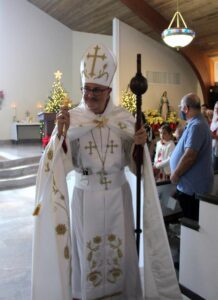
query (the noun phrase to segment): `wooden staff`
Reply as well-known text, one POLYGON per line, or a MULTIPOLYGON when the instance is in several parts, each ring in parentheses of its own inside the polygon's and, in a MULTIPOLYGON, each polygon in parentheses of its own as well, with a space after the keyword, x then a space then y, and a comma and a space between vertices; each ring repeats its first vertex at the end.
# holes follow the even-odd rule
MULTIPOLYGON (((131 79, 130 86, 131 91, 136 95, 136 124, 135 129, 136 131, 140 129, 142 125, 141 110, 142 98, 142 94, 146 93, 147 87, 147 82, 146 78, 142 76, 141 69, 141 54, 137 54, 137 72, 135 76, 131 79)), ((142 231, 140 227, 140 221, 141 223, 140 217, 141 211, 140 213, 141 201, 141 167, 143 163, 143 147, 140 145, 135 145, 134 154, 134 156, 136 164, 136 201, 137 199, 136 206, 136 227, 135 231, 136 235, 136 244, 138 255, 139 257, 140 239, 140 235, 142 231)))

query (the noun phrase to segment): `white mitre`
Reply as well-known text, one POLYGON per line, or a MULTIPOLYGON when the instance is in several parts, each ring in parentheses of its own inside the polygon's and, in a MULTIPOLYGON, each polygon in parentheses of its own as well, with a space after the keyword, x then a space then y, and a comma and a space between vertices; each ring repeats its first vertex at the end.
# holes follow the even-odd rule
POLYGON ((92 83, 99 84, 105 86, 110 86, 117 66, 115 57, 111 50, 100 44, 95 44, 88 48, 82 58, 80 66, 80 71, 81 75, 82 85, 83 86, 87 83, 92 83))

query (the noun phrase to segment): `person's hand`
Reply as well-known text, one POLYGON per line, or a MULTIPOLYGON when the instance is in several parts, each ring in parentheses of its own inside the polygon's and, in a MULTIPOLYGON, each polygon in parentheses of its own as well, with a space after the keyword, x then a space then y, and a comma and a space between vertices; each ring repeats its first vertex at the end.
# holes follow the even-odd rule
POLYGON ((67 108, 62 108, 58 113, 56 117, 57 126, 58 130, 58 135, 59 139, 63 134, 65 137, 70 124, 70 116, 67 108))
POLYGON ((170 179, 173 184, 175 184, 179 182, 179 177, 176 172, 175 172, 171 174, 170 179))
POLYGON ((136 132, 134 138, 134 142, 136 145, 140 145, 144 146, 145 142, 146 144, 147 138, 147 133, 144 127, 143 126, 138 130, 136 132))

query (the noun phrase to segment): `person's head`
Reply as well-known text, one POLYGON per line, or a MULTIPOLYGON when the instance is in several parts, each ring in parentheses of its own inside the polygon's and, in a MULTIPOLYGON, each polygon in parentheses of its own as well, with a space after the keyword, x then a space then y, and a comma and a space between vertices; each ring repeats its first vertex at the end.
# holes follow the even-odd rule
POLYGON ((80 67, 82 86, 81 88, 83 95, 84 102, 91 111, 96 114, 100 114, 104 112, 110 98, 110 94, 112 90, 110 87, 114 74, 116 70, 116 62, 115 58, 113 54, 109 49, 102 45, 98 44, 90 47, 85 53, 82 58, 80 67))
POLYGON ((160 138, 162 142, 166 142, 172 139, 173 139, 172 130, 169 124, 163 124, 160 128, 159 130, 160 138))
POLYGON ((186 120, 190 119, 195 116, 201 112, 200 98, 195 94, 193 93, 189 93, 182 98, 179 106, 180 108, 180 115, 181 119, 186 120))
POLYGON ((162 97, 167 97, 167 91, 164 91, 162 95, 162 97))

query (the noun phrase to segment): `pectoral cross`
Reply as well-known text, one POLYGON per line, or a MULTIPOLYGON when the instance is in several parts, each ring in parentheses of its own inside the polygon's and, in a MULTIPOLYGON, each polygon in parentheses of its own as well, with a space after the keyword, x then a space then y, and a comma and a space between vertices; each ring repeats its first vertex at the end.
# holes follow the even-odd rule
POLYGON ((115 145, 113 139, 112 141, 111 139, 110 144, 107 144, 107 148, 110 148, 110 153, 114 153, 114 147, 117 148, 118 146, 116 143, 115 145))
POLYGON ((96 75, 94 71, 96 63, 97 58, 101 58, 103 61, 106 57, 106 55, 105 54, 101 55, 98 55, 97 53, 100 48, 100 46, 99 48, 97 44, 96 47, 93 49, 95 49, 95 53, 93 54, 89 54, 88 52, 87 57, 88 58, 93 58, 93 60, 91 70, 89 74, 92 78, 95 74, 96 75))
POLYGON ((107 177, 106 176, 102 176, 100 180, 100 184, 105 185, 105 190, 108 190, 108 184, 111 184, 113 182, 111 180, 107 180, 107 177))
POLYGON ((92 145, 92 141, 87 142, 89 143, 89 146, 87 146, 83 147, 87 150, 89 150, 89 154, 92 155, 93 153, 92 154, 92 149, 95 149, 97 147, 94 145, 92 145))

